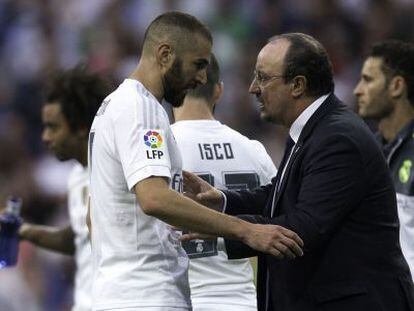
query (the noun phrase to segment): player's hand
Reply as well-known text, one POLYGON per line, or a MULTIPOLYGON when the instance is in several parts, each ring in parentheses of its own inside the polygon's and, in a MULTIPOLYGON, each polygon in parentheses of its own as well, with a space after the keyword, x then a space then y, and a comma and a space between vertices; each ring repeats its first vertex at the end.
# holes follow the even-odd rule
POLYGON ((280 259, 293 259, 297 257, 303 256, 303 251, 302 249, 304 244, 302 239, 294 232, 281 226, 275 225, 271 225, 253 224, 249 223, 247 230, 242 241, 252 248, 264 253, 270 254, 280 259))
POLYGON ((202 179, 196 175, 187 171, 183 171, 184 189, 184 195, 210 208, 221 212, 224 204, 222 194, 218 190, 202 179))

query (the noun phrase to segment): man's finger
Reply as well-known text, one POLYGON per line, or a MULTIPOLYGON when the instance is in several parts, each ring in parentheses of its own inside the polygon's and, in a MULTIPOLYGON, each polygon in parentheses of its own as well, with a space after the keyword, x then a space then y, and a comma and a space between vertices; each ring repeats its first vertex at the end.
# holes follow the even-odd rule
POLYGON ((196 196, 198 200, 203 201, 209 201, 215 198, 216 198, 215 192, 213 191, 208 191, 206 192, 200 193, 196 196))
POLYGON ((283 259, 284 257, 284 255, 277 249, 272 247, 269 251, 269 253, 279 259, 283 259))
POLYGON ((188 233, 181 235, 179 238, 180 241, 188 241, 196 239, 199 239, 200 238, 198 233, 188 233))
POLYGON ((196 186, 192 183, 186 179, 183 179, 183 190, 187 192, 198 192, 199 186, 196 186))
POLYGON ((288 237, 293 240, 301 247, 305 246, 304 245, 304 243, 302 239, 294 232, 288 229, 281 226, 278 226, 283 234, 283 235, 288 237))
POLYGON ((287 237, 284 237, 280 242, 286 246, 293 252, 297 255, 295 256, 303 256, 303 251, 301 247, 297 244, 297 242, 287 237))
POLYGON ((295 259, 297 256, 288 246, 280 242, 277 242, 275 246, 284 256, 290 259, 295 259))
POLYGON ((181 241, 186 241, 198 239, 203 240, 212 240, 217 238, 217 237, 213 235, 205 234, 195 232, 191 232, 189 233, 184 234, 178 239, 181 241))
POLYGON ((182 172, 184 181, 186 181, 193 184, 197 184, 199 183, 201 179, 196 175, 187 171, 183 170, 182 172))
POLYGON ((196 196, 190 191, 186 191, 184 190, 182 194, 187 197, 193 200, 196 200, 196 196))

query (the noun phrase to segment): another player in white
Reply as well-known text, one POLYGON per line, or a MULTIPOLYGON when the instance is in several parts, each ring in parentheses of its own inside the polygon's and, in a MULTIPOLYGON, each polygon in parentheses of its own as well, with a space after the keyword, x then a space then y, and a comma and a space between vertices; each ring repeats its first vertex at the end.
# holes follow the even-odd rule
MULTIPOLYGON (((221 188, 238 189, 251 189, 271 182, 271 178, 275 176, 277 171, 270 157, 261 143, 249 139, 238 132, 215 120, 213 113, 223 89, 223 85, 219 80, 220 70, 216 59, 212 53, 209 67, 207 71, 207 83, 188 92, 183 104, 173 110, 176 123, 171 126, 183 159, 183 169, 194 172, 214 186, 221 188)), ((223 241, 220 237, 218 240, 199 240, 187 241, 182 244, 190 259, 189 277, 193 307, 193 311, 248 311, 257 310, 256 291, 253 281, 253 271, 249 259, 228 260, 223 241)))
POLYGON ((110 91, 104 80, 98 76, 88 73, 81 66, 68 71, 57 73, 46 89, 46 101, 42 109, 42 117, 44 128, 42 136, 43 140, 60 161, 74 159, 78 162, 70 173, 68 184, 68 207, 70 219, 70 225, 63 228, 49 227, 26 223, 22 225, 19 232, 20 238, 43 248, 75 256, 77 270, 75 276, 74 301, 73 311, 89 311, 91 307, 91 285, 92 271, 91 250, 86 223, 88 188, 87 153, 88 143, 88 133, 94 117, 101 103, 110 91))
POLYGON ((92 251, 94 266, 93 297, 93 310, 190 310, 191 306, 187 272, 188 259, 178 240, 179 236, 170 225, 241 240, 253 248, 276 255, 286 251, 287 247, 300 256, 302 242, 296 234, 284 228, 275 226, 259 226, 213 211, 185 197, 178 192, 182 188, 181 157, 170 127, 168 117, 160 102, 164 98, 175 107, 181 105, 187 90, 206 82, 206 71, 210 58, 212 39, 209 30, 191 15, 177 12, 161 14, 152 22, 146 31, 141 58, 137 68, 104 102, 97 114, 91 129, 89 141, 89 160, 91 195, 90 217, 91 221, 92 251))

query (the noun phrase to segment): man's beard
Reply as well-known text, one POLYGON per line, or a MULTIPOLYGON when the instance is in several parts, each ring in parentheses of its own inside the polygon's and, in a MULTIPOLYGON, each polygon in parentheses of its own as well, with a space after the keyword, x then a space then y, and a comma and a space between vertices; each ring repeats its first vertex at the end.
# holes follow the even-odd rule
POLYGON ((164 93, 164 99, 168 102, 174 107, 180 107, 182 104, 186 95, 183 78, 182 61, 178 57, 174 62, 169 70, 165 74, 163 79, 164 93))

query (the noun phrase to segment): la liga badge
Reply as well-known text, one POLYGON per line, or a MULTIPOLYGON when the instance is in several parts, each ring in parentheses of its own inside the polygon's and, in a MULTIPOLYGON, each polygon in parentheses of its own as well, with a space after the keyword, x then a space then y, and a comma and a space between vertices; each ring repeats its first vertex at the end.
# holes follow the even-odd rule
POLYGON ((156 131, 150 130, 144 134, 144 141, 147 146, 153 149, 160 148, 162 145, 163 141, 162 136, 156 131))

